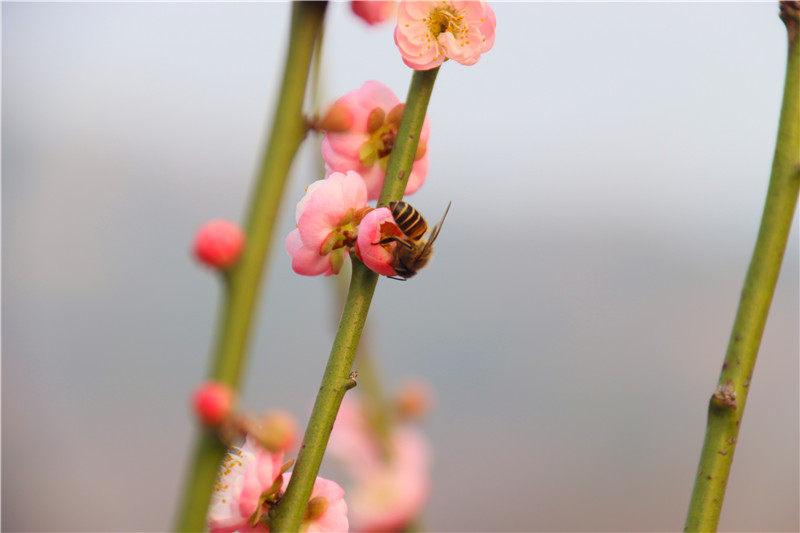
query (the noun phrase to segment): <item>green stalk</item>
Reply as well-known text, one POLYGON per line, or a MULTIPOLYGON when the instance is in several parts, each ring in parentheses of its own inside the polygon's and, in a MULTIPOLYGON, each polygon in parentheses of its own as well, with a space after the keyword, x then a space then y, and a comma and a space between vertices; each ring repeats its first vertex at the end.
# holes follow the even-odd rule
MULTIPOLYGON (((271 529, 273 533, 294 532, 298 531, 318 473, 336 416, 346 391, 356 384, 350 374, 353 362, 376 285, 378 276, 352 256, 352 277, 339 325, 321 384, 287 490, 271 516, 271 529)), ((380 198, 379 206, 402 198, 412 168, 421 130, 437 73, 439 68, 428 71, 414 71, 397 137, 387 167, 387 172, 380 198)))
POLYGON ((795 46, 800 16, 799 3, 781 2, 781 17, 786 24, 789 35, 789 47, 784 94, 773 166, 760 228, 749 268, 747 273, 717 389, 710 400, 706 433, 684 531, 717 531, 719 519, 749 389, 762 336, 781 266, 800 190, 800 47, 795 46))
MULTIPOLYGON (((210 379, 238 387, 245 358, 267 253, 270 247, 283 190, 292 160, 307 131, 306 123, 302 113, 303 100, 314 43, 321 29, 326 7, 326 2, 295 2, 293 6, 288 50, 282 85, 270 134, 252 196, 246 226, 247 241, 240 263, 224 275, 225 289, 223 308, 219 326, 210 379)), ((202 429, 197 442, 192 466, 187 480, 181 509, 176 528, 179 531, 202 531, 205 527, 205 519, 219 465, 227 449, 214 432, 202 429)))
POLYGON ((378 206, 386 206, 389 202, 399 200, 403 197, 419 142, 419 138, 436 77, 440 67, 425 71, 414 71, 408 92, 402 119, 399 126, 394 147, 387 165, 386 176, 378 202, 378 206))
MULTIPOLYGON (((375 359, 375 352, 367 334, 370 329, 365 322, 366 333, 362 333, 355 357, 355 363, 358 369, 358 375, 363 407, 368 421, 377 438, 381 456, 388 461, 391 455, 390 444, 390 429, 392 414, 389 402, 384 393, 375 359)), ((337 309, 342 308, 347 296, 349 283, 344 276, 349 273, 350 265, 344 265, 340 275, 331 278, 336 294, 337 309)))

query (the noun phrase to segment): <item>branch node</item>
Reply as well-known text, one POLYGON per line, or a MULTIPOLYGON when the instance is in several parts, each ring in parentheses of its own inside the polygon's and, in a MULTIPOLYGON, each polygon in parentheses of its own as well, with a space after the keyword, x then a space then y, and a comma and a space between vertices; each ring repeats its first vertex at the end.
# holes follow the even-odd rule
POLYGON ((712 396, 712 402, 721 407, 729 408, 733 410, 737 410, 738 406, 736 399, 736 394, 732 380, 729 379, 724 385, 720 385, 712 396))
POLYGON ((345 390, 349 390, 357 386, 357 380, 358 372, 359 371, 355 370, 350 373, 348 377, 347 382, 345 385, 345 390))
POLYGON ((786 0, 780 2, 780 17, 786 26, 789 38, 789 44, 791 48, 794 45, 796 41, 798 30, 798 26, 800 26, 800 2, 796 1, 784 1, 786 0))

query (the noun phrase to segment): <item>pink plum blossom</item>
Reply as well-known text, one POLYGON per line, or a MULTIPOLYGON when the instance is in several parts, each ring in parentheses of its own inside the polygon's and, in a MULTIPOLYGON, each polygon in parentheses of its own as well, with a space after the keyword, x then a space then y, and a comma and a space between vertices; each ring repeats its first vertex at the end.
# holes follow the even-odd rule
POLYGON ((287 251, 292 260, 292 268, 296 273, 309 276, 338 274, 349 250, 354 246, 358 224, 369 209, 366 205, 367 197, 367 190, 361 175, 349 170, 346 174, 337 172, 332 173, 324 180, 320 180, 307 187, 306 193, 297 205, 296 212, 297 228, 288 234, 285 243, 287 251))
POLYGON ((237 262, 241 254, 245 240, 244 234, 238 226, 230 221, 222 219, 214 219, 203 224, 196 233, 194 244, 194 255, 202 263, 210 267, 218 269, 227 269, 237 262))
MULTIPOLYGON (((386 166, 394 144, 403 110, 403 105, 395 94, 386 86, 376 81, 368 81, 360 88, 346 94, 334 103, 333 108, 338 110, 336 115, 345 117, 340 122, 351 123, 352 127, 344 131, 328 131, 322 142, 321 150, 327 173, 353 171, 360 173, 366 184, 369 199, 374 200, 379 197, 386 173, 386 166)), ((421 132, 419 143, 405 192, 406 195, 412 194, 424 183, 428 169, 428 141, 430 134, 430 123, 426 116, 421 132)))
POLYGON ((340 459, 352 474, 354 485, 348 496, 353 531, 397 531, 406 526, 419 515, 428 497, 430 488, 430 449, 422 434, 415 428, 407 424, 391 426, 388 461, 383 455, 376 431, 369 425, 363 404, 350 392, 344 399, 335 423, 328 448, 331 455, 340 459))
MULTIPOLYGON (((300 533, 340 533, 349 531, 348 514, 348 506, 344 499, 344 491, 337 483, 317 476, 314 483, 307 507, 299 529, 300 533)), ((283 488, 284 492, 291 477, 291 472, 285 475, 283 488)))
POLYGON ((192 403, 196 416, 203 424, 213 426, 220 424, 229 418, 233 410, 235 398, 235 394, 232 388, 225 384, 217 382, 206 382, 197 387, 192 397, 192 403))
POLYGON ((472 65, 478 62, 482 53, 488 52, 494 45, 496 20, 493 10, 485 1, 459 0, 431 0, 427 1, 401 1, 398 8, 398 21, 394 35, 396 44, 406 65, 416 70, 429 70, 439 66, 448 58, 464 65, 472 65))
POLYGON ((242 448, 233 448, 223 461, 218 480, 215 485, 207 520, 211 533, 227 533, 235 531, 246 532, 268 530, 260 522, 253 526, 249 526, 250 519, 258 509, 262 496, 269 493, 276 499, 282 483, 283 453, 274 453, 264 449, 256 443, 255 439, 248 437, 242 448))
POLYGON ((352 11, 358 16, 370 25, 376 25, 389 19, 396 13, 396 1, 392 0, 388 1, 374 0, 352 0, 351 5, 352 11))
POLYGON ((398 243, 392 242, 384 244, 375 244, 391 235, 398 235, 402 233, 396 225, 391 211, 385 206, 371 211, 365 215, 361 222, 356 243, 356 253, 359 258, 368 268, 381 275, 392 277, 398 276, 393 267, 394 257, 393 252, 398 243))

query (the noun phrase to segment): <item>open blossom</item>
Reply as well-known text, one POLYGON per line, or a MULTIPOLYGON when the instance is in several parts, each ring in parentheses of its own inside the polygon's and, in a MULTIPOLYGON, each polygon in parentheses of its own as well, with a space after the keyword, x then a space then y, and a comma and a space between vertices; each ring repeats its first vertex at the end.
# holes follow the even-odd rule
MULTIPOLYGON (((317 476, 314 483, 307 507, 301 522, 299 532, 304 533, 342 533, 349 531, 348 514, 348 506, 344 499, 344 491, 337 483, 317 476)), ((284 484, 283 489, 285 490, 291 477, 291 472, 284 475, 284 484)))
POLYGON ((369 268, 379 274, 390 277, 398 276, 393 266, 394 258, 393 252, 398 243, 394 242, 382 244, 376 244, 387 236, 397 235, 402 233, 396 225, 391 211, 386 207, 381 207, 370 212, 362 218, 356 243, 356 253, 360 260, 369 268))
MULTIPOLYGON (((283 464, 284 452, 271 452, 261 447, 253 437, 248 436, 242 448, 233 448, 223 461, 222 467, 216 484, 207 518, 210 533, 255 532, 269 532, 268 511, 282 499, 292 473, 284 473, 292 463, 283 464)), ((318 533, 339 533, 348 531, 348 510, 343 489, 335 482, 317 477, 300 528, 301 532, 318 533)))
POLYGON ((359 174, 350 170, 346 174, 336 172, 329 175, 327 179, 315 182, 306 189, 306 194, 297 205, 296 214, 297 228, 288 234, 285 243, 287 251, 292 260, 292 268, 296 273, 309 276, 338 274, 350 248, 354 246, 358 225, 367 210, 367 191, 363 180, 359 174))
POLYGON ((342 461, 352 474, 354 485, 348 496, 353 531, 398 531, 413 521, 420 513, 428 497, 430 488, 430 449, 422 434, 415 428, 407 424, 392 426, 390 438, 390 460, 386 460, 379 445, 378 437, 367 421, 363 405, 354 394, 345 397, 336 420, 328 447, 330 453, 342 461))
POLYGON ((356 479, 356 483, 349 496, 354 531, 399 531, 419 516, 428 498, 430 490, 429 451, 426 443, 419 432, 408 427, 399 430, 394 438, 392 447, 393 453, 392 459, 388 464, 379 466, 371 472, 356 479))
POLYGON ((276 498, 282 482, 283 453, 273 453, 262 448, 249 436, 241 448, 233 448, 223 461, 218 480, 215 485, 211 503, 207 518, 209 528, 212 533, 266 531, 265 527, 260 523, 253 527, 249 525, 249 520, 258 508, 260 499, 264 493, 272 492, 276 498))
POLYGON ((352 11, 358 16, 370 25, 374 25, 386 21, 394 15, 396 10, 396 1, 392 0, 387 1, 377 0, 352 0, 351 5, 352 11))
MULTIPOLYGON (((362 87, 343 96, 332 105, 340 122, 350 124, 350 128, 344 131, 328 131, 322 141, 321 150, 327 173, 354 170, 360 174, 366 184, 369 199, 374 200, 379 197, 386 173, 386 166, 394 145, 404 105, 390 89, 377 81, 367 81, 362 87)), ((405 191, 406 195, 412 194, 424 183, 428 169, 428 141, 430 134, 430 125, 427 117, 424 121, 414 162, 405 191)))
POLYGON ((496 19, 492 9, 485 1, 459 0, 431 0, 427 1, 401 1, 398 8, 398 21, 394 36, 404 62, 408 66, 416 70, 429 70, 439 66, 448 58, 464 65, 474 65, 480 58, 481 54, 489 51, 494 44, 496 19))

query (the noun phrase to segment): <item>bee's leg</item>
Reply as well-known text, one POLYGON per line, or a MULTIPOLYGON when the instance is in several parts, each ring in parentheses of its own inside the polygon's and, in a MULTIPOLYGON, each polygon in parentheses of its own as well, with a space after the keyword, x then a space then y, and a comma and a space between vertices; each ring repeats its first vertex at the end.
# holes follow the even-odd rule
POLYGON ((396 242, 406 247, 407 248, 412 248, 411 244, 405 241, 392 236, 393 237, 388 237, 381 240, 375 243, 371 243, 374 245, 382 244, 386 244, 392 242, 396 242))

